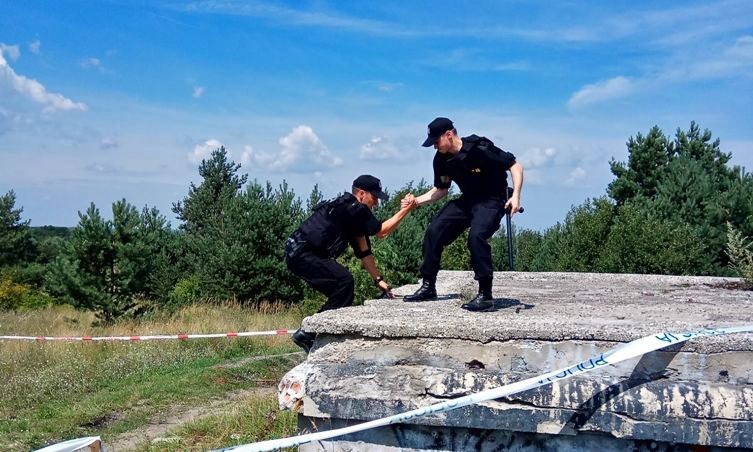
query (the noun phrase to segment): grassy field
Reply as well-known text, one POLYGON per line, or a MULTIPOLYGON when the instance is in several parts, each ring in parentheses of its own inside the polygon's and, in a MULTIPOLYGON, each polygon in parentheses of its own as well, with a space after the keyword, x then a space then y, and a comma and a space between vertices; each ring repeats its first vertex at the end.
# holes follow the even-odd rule
MULTIPOLYGON (((99 434, 107 447, 109 441, 121 445, 117 450, 202 450, 291 435, 295 428, 295 417, 291 412, 278 412, 274 387, 283 374, 304 358, 286 335, 271 337, 174 341, 86 343, 0 341, 0 450, 28 450, 67 439, 99 434), (175 427, 154 441, 144 440, 147 428, 164 421, 175 421, 175 427), (188 411, 198 416, 183 422, 182 415, 188 411)), ((22 313, 0 313, 0 335, 19 335, 80 336, 164 334, 270 330, 280 328, 297 328, 302 317, 298 310, 269 305, 254 310, 237 307, 197 306, 184 309, 174 315, 121 323, 108 327, 92 327, 93 316, 63 306, 22 313)))

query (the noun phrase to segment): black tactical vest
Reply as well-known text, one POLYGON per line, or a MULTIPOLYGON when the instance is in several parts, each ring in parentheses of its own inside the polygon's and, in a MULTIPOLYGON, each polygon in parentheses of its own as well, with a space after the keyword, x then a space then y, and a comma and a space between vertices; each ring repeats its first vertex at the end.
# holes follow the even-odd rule
POLYGON ((298 228, 307 244, 315 254, 330 258, 336 258, 345 252, 348 245, 348 241, 345 233, 342 215, 346 214, 346 206, 356 201, 352 195, 347 193, 334 199, 321 202, 314 206, 312 215, 298 228))

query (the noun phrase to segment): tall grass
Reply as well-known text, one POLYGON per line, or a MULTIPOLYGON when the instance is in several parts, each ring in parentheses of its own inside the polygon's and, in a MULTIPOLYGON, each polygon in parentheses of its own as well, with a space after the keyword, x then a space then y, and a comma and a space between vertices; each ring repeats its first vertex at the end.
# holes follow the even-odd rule
MULTIPOLYGON (((260 377, 265 382, 277 378, 294 364, 289 361, 273 365, 259 364, 229 368, 214 365, 253 355, 263 355, 297 351, 286 335, 269 337, 206 339, 176 341, 84 343, 76 342, 22 342, 0 341, 0 450, 23 449, 86 434, 114 434, 142 424, 153 414, 175 403, 198 403, 231 390, 256 385, 260 377)), ((80 336, 165 334, 271 330, 281 328, 296 328, 301 322, 300 312, 275 304, 267 304, 253 310, 232 305, 187 307, 172 315, 155 315, 147 319, 120 322, 110 326, 91 326, 95 320, 92 314, 60 306, 14 314, 0 312, 0 335, 80 336)))

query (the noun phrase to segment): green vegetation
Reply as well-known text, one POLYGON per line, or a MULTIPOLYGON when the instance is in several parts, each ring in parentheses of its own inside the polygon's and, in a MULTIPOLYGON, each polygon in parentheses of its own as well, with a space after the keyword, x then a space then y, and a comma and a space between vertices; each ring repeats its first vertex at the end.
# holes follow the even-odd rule
POLYGON ((739 276, 743 278, 748 285, 753 286, 753 240, 743 237, 741 233, 735 229, 732 225, 728 223, 728 241, 727 250, 730 260, 730 266, 739 276))
MULTIPOLYGON (((284 373, 302 359, 296 347, 285 337, 251 338, 123 343, 70 343, 4 342, 0 348, 0 373, 4 379, 0 402, 0 451, 36 448, 48 443, 93 434, 102 435, 105 442, 116 439, 118 434, 143 427, 151 418, 172 411, 182 412, 184 407, 207 405, 241 389, 274 387, 284 373), (284 354, 272 359, 252 360, 248 358, 284 354)), ((0 313, 0 334, 67 335, 120 335, 158 333, 238 331, 243 330, 266 330, 299 325, 300 313, 275 305, 265 305, 258 309, 196 306, 179 310, 172 315, 153 316, 151 320, 123 321, 114 326, 88 328, 94 316, 68 307, 53 307, 20 314, 0 313)), ((248 410, 266 410, 263 414, 243 422, 263 422, 268 412, 279 417, 279 422, 263 431, 266 439, 291 431, 294 425, 292 415, 282 415, 271 409, 270 390, 263 393, 264 401, 247 398, 248 410)), ((248 430, 243 438, 255 434, 248 430)), ((224 425, 222 421, 215 420, 216 425, 224 425)), ((229 439, 217 437, 213 441, 229 439)))
POLYGON ((517 234, 516 255, 519 269, 531 271, 576 271, 708 275, 730 275, 726 225, 727 221, 744 237, 753 237, 753 176, 742 168, 727 166, 731 156, 721 151, 719 140, 712 140, 712 133, 692 122, 688 131, 677 130, 674 140, 666 136, 656 126, 646 135, 638 134, 628 140, 628 162, 610 162, 615 179, 607 187, 608 197, 590 200, 571 209, 564 221, 543 232, 523 231, 517 234))
POLYGON ((296 414, 289 411, 279 411, 276 396, 270 395, 259 397, 252 397, 238 402, 229 410, 221 414, 210 416, 188 424, 175 431, 172 435, 160 441, 135 449, 139 451, 160 452, 215 449, 261 441, 273 438, 283 438, 296 435, 296 414))
MULTIPOLYGON (((93 312, 106 324, 120 318, 136 318, 150 312, 176 309, 196 303, 230 300, 249 306, 268 301, 303 304, 310 313, 322 299, 286 270, 282 257, 284 241, 323 196, 316 185, 304 202, 284 183, 276 188, 239 175, 240 165, 229 159, 224 147, 214 151, 199 167, 200 184, 190 184, 187 195, 172 206, 179 223, 176 230, 155 207, 139 210, 124 199, 113 203, 109 220, 93 204, 80 214, 76 228, 31 228, 15 204, 16 196, 12 190, 0 198, 0 309, 19 310, 64 303, 93 312)), ((606 187, 606 195, 572 207, 565 219, 544 231, 514 230, 516 267, 523 271, 569 271, 715 275, 731 275, 742 267, 732 263, 728 248, 727 222, 743 237, 753 237, 753 176, 740 167, 729 167, 730 154, 722 152, 719 140, 693 122, 687 131, 677 130, 674 137, 665 136, 658 126, 627 140, 628 161, 609 163, 615 179, 606 187)), ((388 239, 374 241, 374 254, 385 277, 393 286, 416 281, 421 260, 421 242, 428 223, 444 202, 416 209, 388 239)), ((356 277, 356 300, 380 295, 357 259, 349 252, 341 260, 356 277)), ((443 254, 443 269, 470 270, 465 237, 460 237, 443 254)), ((405 192, 421 193, 430 188, 426 182, 410 183, 392 193, 392 199, 374 211, 378 218, 386 218, 397 210, 405 192)), ((508 270, 505 228, 492 238, 495 270, 508 270)))
MULTIPOLYGON (((0 333, 32 335, 114 335, 296 328, 302 317, 316 311, 324 300, 286 270, 282 257, 284 241, 323 197, 316 185, 306 198, 300 198, 284 183, 276 188, 239 175, 240 168, 221 147, 199 166, 200 184, 191 184, 185 197, 172 206, 179 223, 175 229, 157 209, 146 206, 140 210, 123 199, 112 204, 109 219, 93 204, 80 213, 76 228, 30 227, 12 189, 0 198, 0 333)), ((627 140, 628 161, 609 163, 614 177, 604 195, 572 207, 565 219, 544 231, 514 230, 517 271, 565 271, 713 275, 739 275, 753 286, 753 176, 740 167, 729 167, 730 155, 721 151, 720 141, 694 123, 669 138, 657 127, 627 140)), ((149 419, 182 407, 210 406, 239 391, 272 386, 294 363, 294 358, 252 362, 248 357, 297 351, 286 338, 150 343, 1 343, 0 372, 4 379, 0 400, 0 449, 17 450, 88 434, 102 434, 106 441, 145 425, 149 419)), ((212 448, 292 434, 295 415, 277 412, 272 395, 262 391, 241 397, 229 407, 170 433, 169 441, 138 446, 145 450, 179 450, 212 448)), ((414 210, 388 239, 373 241, 375 257, 386 280, 395 286, 416 281, 421 260, 421 246, 426 226, 445 202, 414 210)), ((357 302, 380 295, 359 261, 350 251, 340 259, 355 274, 357 302)), ((466 238, 461 236, 443 254, 443 269, 470 270, 466 238)), ((421 194, 430 187, 422 180, 394 191, 391 200, 374 211, 383 220, 395 212, 404 193, 421 194)), ((495 270, 508 270, 505 228, 491 239, 495 270)))

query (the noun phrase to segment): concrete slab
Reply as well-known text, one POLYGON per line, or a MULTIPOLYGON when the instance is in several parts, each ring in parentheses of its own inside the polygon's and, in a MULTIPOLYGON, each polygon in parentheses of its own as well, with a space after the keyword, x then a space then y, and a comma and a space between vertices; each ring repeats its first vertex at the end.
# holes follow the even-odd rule
MULTIPOLYGON (((738 279, 636 275, 546 273, 496 273, 494 289, 498 308, 494 312, 470 313, 459 308, 462 301, 475 295, 475 283, 470 272, 441 272, 438 283, 439 301, 409 304, 400 300, 374 300, 360 306, 317 314, 304 320, 304 329, 318 333, 315 345, 299 375, 305 392, 299 425, 303 431, 326 429, 384 417, 524 379, 576 363, 628 341, 655 333, 753 324, 753 291, 745 290, 738 279)), ((713 450, 753 447, 753 334, 698 339, 530 391, 436 415, 414 418, 409 422, 328 442, 327 449, 347 450, 357 444, 358 450, 457 450, 458 444, 474 444, 473 450, 495 450, 506 447, 518 450, 586 450, 684 450, 701 444, 713 450)), ((410 294, 418 285, 400 287, 397 294, 410 294)))
MULTIPOLYGON (((308 331, 337 335, 348 334, 377 338, 419 337, 463 339, 482 342, 522 339, 552 341, 584 339, 611 342, 626 342, 651 334, 664 331, 685 331, 708 327, 720 327, 753 324, 753 290, 743 290, 739 279, 731 278, 579 273, 534 273, 512 272, 495 274, 494 289, 498 309, 494 312, 472 313, 459 308, 463 301, 475 295, 476 286, 471 273, 442 271, 439 276, 437 286, 439 301, 408 303, 401 300, 370 300, 364 305, 326 312, 305 319, 302 326, 308 331)), ((709 352, 731 350, 753 350, 753 342, 745 334, 693 342, 685 349, 709 352)), ((419 288, 417 284, 404 286, 395 290, 396 295, 403 296, 419 288)))

